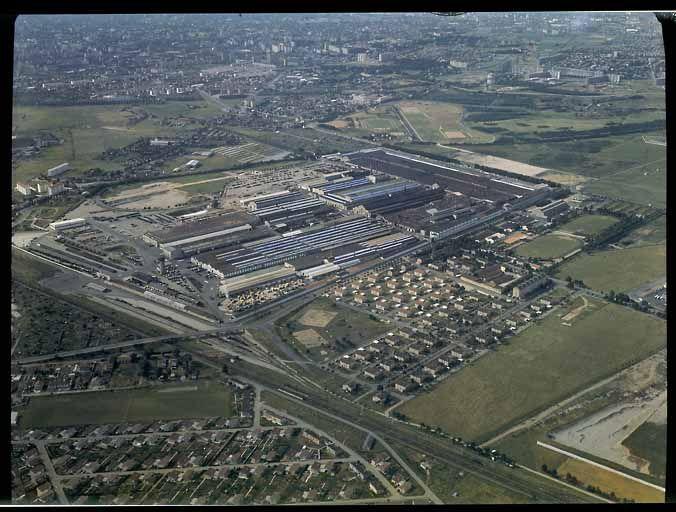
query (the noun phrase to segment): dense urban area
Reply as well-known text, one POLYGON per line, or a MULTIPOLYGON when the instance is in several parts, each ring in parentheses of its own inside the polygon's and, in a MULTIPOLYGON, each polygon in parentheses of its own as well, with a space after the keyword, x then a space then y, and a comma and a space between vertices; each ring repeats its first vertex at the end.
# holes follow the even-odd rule
POLYGON ((666 186, 665 67, 661 25, 653 13, 483 13, 20 16, 15 27, 12 141, 11 388, 11 483, 13 504, 170 504, 174 505, 616 503, 666 501, 666 186))

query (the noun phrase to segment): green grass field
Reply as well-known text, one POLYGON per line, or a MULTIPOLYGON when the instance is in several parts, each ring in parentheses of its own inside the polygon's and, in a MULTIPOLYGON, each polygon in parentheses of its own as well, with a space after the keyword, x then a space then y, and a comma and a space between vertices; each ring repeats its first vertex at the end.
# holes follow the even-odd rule
POLYGON ((484 440, 527 417, 614 373, 664 346, 666 342, 666 322, 624 307, 599 301, 590 301, 593 307, 586 309, 574 319, 569 321, 570 326, 563 325, 556 311, 510 340, 509 344, 489 353, 470 366, 451 376, 431 391, 408 402, 398 409, 414 421, 443 427, 449 434, 475 440, 484 440))
POLYGON ((232 393, 220 383, 209 381, 198 381, 198 383, 167 385, 156 388, 112 392, 108 391, 38 397, 31 398, 27 407, 20 411, 20 423, 23 428, 31 428, 61 426, 81 424, 96 424, 132 422, 146 422, 161 420, 215 417, 228 417, 233 414, 232 393))
POLYGON ((625 292, 636 288, 643 284, 666 274, 666 246, 662 244, 616 250, 611 250, 579 255, 559 268, 557 275, 559 279, 564 279, 568 276, 581 280, 589 287, 595 290, 606 292, 613 290, 617 292, 625 292))
POLYGON ((542 259, 552 259, 562 257, 583 245, 580 240, 570 238, 558 235, 548 234, 539 237, 533 241, 522 244, 515 249, 516 254, 522 257, 542 259))
POLYGON ((621 443, 635 455, 651 462, 649 470, 652 475, 660 478, 664 478, 666 474, 667 438, 667 425, 647 422, 643 424, 621 443))
POLYGON ((588 235, 594 235, 598 233, 617 222, 617 219, 611 216, 603 215, 583 215, 559 227, 558 230, 568 232, 575 234, 588 235))
POLYGON ((633 167, 587 183, 583 186, 583 190, 588 193, 597 194, 662 208, 666 207, 666 158, 660 158, 647 164, 633 167))

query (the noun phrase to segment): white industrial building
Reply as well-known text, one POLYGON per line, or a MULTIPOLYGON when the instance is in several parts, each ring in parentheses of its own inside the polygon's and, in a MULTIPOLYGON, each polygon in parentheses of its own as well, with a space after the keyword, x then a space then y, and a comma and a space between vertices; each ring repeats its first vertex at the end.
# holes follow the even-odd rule
POLYGON ((59 165, 54 167, 47 170, 47 176, 49 177, 53 177, 58 176, 71 169, 71 167, 69 163, 63 163, 59 165))
POLYGON ((32 195, 33 191, 33 189, 27 184, 19 182, 16 183, 15 189, 20 193, 26 196, 28 196, 32 195))
POLYGON ((82 218, 76 218, 67 220, 55 222, 49 224, 49 228, 57 232, 63 231, 69 229, 85 226, 86 224, 86 220, 82 218))

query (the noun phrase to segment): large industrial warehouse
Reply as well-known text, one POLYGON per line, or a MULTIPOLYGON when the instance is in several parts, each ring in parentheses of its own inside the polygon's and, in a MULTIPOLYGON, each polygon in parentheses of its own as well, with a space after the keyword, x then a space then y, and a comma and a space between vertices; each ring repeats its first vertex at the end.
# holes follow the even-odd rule
POLYGON ((470 197, 486 201, 503 203, 524 198, 535 193, 550 189, 546 184, 535 184, 474 169, 465 166, 427 161, 420 157, 395 151, 379 149, 370 149, 344 155, 353 163, 365 169, 378 172, 383 172, 429 185, 437 184, 442 188, 448 191, 458 192, 470 197))

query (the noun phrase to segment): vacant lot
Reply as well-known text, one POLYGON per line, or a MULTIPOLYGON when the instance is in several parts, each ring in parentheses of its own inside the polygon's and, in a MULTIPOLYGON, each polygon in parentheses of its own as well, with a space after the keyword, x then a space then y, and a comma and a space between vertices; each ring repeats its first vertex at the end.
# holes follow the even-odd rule
POLYGON ((620 245, 640 246, 645 245, 651 245, 663 242, 666 240, 666 216, 662 216, 647 224, 638 228, 631 232, 620 241, 620 245))
POLYGON ((557 278, 564 279, 569 276, 577 280, 581 280, 589 287, 595 290, 606 292, 613 290, 617 292, 624 292, 634 289, 647 282, 658 278, 666 274, 666 248, 664 244, 616 250, 611 250, 581 255, 564 264, 557 273, 557 278))
POLYGON ((579 240, 559 235, 550 234, 541 236, 534 240, 521 245, 515 249, 516 253, 521 257, 541 259, 547 260, 562 257, 578 248, 582 247, 583 243, 579 240))
POLYGON ((592 300, 596 308, 587 308, 568 326, 563 325, 555 313, 522 332, 495 352, 489 353, 470 366, 449 377, 432 391, 404 404, 399 410, 417 422, 441 426, 451 434, 477 440, 485 439, 513 424, 611 374, 665 345, 666 339, 666 322, 621 306, 592 300))
POLYGON ((617 219, 611 216, 601 215, 583 215, 575 219, 558 228, 561 231, 569 232, 574 234, 587 235, 594 235, 598 233, 617 222, 617 219))
POLYGON ((574 476, 585 485, 591 485, 600 489, 608 494, 613 493, 620 498, 625 498, 632 499, 640 503, 664 503, 664 493, 635 481, 579 460, 569 458, 556 470, 559 474, 564 476, 568 473, 574 476))
POLYGON ((199 385, 191 384, 174 386, 162 393, 162 387, 118 392, 92 392, 31 398, 29 405, 21 413, 21 424, 23 428, 30 428, 84 424, 99 424, 121 422, 146 422, 161 420, 213 417, 227 417, 233 414, 232 393, 220 383, 209 381, 201 381, 199 385))

